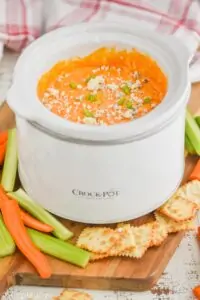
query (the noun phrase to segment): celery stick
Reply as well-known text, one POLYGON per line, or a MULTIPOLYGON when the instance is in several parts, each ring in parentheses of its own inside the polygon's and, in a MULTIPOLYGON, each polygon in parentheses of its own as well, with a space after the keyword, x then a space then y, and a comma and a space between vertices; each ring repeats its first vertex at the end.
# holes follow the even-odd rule
POLYGON ((200 116, 196 116, 195 119, 195 120, 199 127, 200 127, 200 116))
POLYGON ((16 248, 15 243, 12 237, 6 227, 3 220, 2 216, 0 214, 0 257, 4 257, 10 255, 12 255, 15 251, 16 248))
POLYGON ((62 241, 56 238, 46 234, 37 231, 32 229, 27 228, 28 233, 33 243, 43 252, 47 254, 55 257, 61 260, 63 260, 84 268, 85 268, 89 261, 90 257, 90 253, 71 244, 67 242, 62 241))
POLYGON ((188 152, 188 153, 193 154, 195 154, 196 153, 186 133, 185 136, 185 147, 188 152))
POLYGON ((53 227, 55 231, 51 232, 57 237, 62 240, 66 240, 71 238, 74 234, 70 231, 60 222, 52 215, 47 211, 39 204, 33 201, 22 189, 18 189, 16 192, 8 193, 8 197, 9 196, 17 200, 20 206, 39 220, 53 227))
POLYGON ((2 173, 1 184, 6 191, 8 192, 12 192, 14 188, 17 171, 17 165, 18 161, 17 156, 17 148, 16 133, 16 129, 12 129, 8 131, 8 139, 6 152, 4 164, 2 173))
POLYGON ((186 133, 192 145, 195 150, 195 151, 199 156, 200 154, 200 130, 197 124, 192 116, 188 110, 186 110, 186 124, 185 122, 186 128, 185 126, 186 133))

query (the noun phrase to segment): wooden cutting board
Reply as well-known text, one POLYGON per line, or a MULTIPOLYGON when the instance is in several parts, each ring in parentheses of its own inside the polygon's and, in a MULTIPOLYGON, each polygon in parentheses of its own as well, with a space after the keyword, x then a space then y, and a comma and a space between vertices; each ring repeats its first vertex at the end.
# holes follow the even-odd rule
MULTIPOLYGON (((160 247, 153 247, 148 250, 142 259, 111 258, 102 260, 94 263, 90 263, 86 269, 82 269, 50 257, 49 260, 53 270, 53 277, 47 280, 43 280, 38 277, 33 268, 21 254, 17 251, 14 255, 0 260, 0 296, 10 285, 25 285, 48 286, 65 287, 112 290, 123 290, 138 291, 150 289, 158 280, 183 237, 184 233, 179 233, 175 234, 171 234, 160 247)), ((0 130, 4 130, 14 125, 14 115, 5 103, 0 110, 0 130)), ((200 84, 193 86, 192 94, 189 106, 193 113, 200 112, 200 84)), ((72 230, 76 237, 85 225, 83 224, 62 220, 66 226, 72 230)), ((189 157, 186 160, 186 166, 184 180, 185 181, 196 163, 197 157, 189 157)), ((138 225, 151 220, 152 216, 150 214, 133 221, 133 224, 138 225)))

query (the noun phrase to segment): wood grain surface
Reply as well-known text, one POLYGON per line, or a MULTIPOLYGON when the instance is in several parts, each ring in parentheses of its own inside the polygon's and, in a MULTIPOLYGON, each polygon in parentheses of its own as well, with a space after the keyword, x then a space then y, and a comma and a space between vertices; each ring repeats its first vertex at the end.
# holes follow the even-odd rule
MULTIPOLYGON (((150 289, 157 281, 161 275, 180 242, 184 233, 171 234, 160 247, 153 247, 148 250, 142 259, 111 258, 102 260, 98 262, 92 263, 84 270, 50 257, 48 258, 53 270, 53 277, 47 280, 43 280, 38 277, 33 268, 20 253, 16 252, 14 255, 0 260, 0 295, 10 286, 15 284, 22 285, 52 286, 82 288, 109 290, 127 290, 138 291, 150 289)), ((14 115, 5 102, 0 109, 0 131, 14 126, 14 115)), ((189 107, 192 113, 200 113, 200 83, 193 86, 189 107)), ((83 224, 62 220, 75 234, 75 238, 85 225, 83 224)), ((189 156, 186 160, 186 166, 184 180, 186 179, 196 163, 197 158, 189 156)), ((151 214, 133 221, 133 223, 138 225, 146 222, 152 218, 151 214)))

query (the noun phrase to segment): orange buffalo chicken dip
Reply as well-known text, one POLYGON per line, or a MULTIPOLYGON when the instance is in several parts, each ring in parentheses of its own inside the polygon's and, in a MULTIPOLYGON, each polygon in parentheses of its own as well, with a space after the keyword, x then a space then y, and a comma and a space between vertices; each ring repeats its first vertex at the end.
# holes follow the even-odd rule
POLYGON ((47 109, 65 119, 76 123, 96 125, 112 125, 130 121, 145 115, 158 105, 163 99, 167 90, 167 78, 155 61, 148 56, 134 49, 130 51, 124 50, 117 50, 114 48, 101 48, 87 56, 82 58, 75 58, 71 60, 60 61, 41 77, 38 84, 38 95, 40 100, 47 109))

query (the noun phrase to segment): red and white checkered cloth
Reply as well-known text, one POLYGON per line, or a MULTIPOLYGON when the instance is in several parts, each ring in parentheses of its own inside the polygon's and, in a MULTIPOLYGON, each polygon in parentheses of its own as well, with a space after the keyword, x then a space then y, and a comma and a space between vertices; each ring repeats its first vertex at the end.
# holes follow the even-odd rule
POLYGON ((192 81, 200 81, 200 52, 198 52, 200 37, 200 3, 196 0, 0 0, 0 40, 5 46, 16 51, 20 51, 35 39, 45 32, 49 31, 62 26, 68 26, 82 22, 107 21, 119 21, 130 24, 130 26, 135 26, 136 22, 147 27, 164 34, 173 34, 179 37, 189 48, 193 57, 190 70, 192 81))

